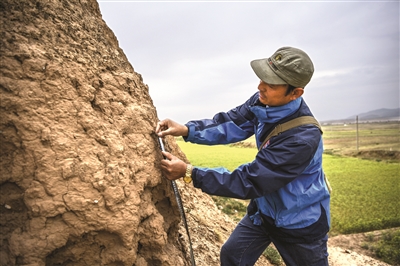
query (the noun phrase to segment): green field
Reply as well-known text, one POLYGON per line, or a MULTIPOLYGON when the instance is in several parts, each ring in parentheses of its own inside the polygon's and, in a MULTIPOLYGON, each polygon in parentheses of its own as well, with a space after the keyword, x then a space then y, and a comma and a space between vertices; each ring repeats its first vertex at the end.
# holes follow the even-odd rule
POLYGON ((333 189, 331 200, 331 217, 332 225, 331 234, 354 233, 363 232, 400 226, 400 214, 399 210, 400 194, 400 182, 399 163, 394 163, 380 162, 355 158, 342 157, 329 155, 325 155, 323 166, 333 189))
POLYGON ((337 125, 328 125, 322 126, 324 132, 323 136, 325 149, 327 152, 331 152, 335 154, 347 155, 362 151, 376 151, 376 150, 389 152, 392 151, 400 151, 400 122, 383 122, 381 123, 358 123, 358 125, 354 123, 337 125))

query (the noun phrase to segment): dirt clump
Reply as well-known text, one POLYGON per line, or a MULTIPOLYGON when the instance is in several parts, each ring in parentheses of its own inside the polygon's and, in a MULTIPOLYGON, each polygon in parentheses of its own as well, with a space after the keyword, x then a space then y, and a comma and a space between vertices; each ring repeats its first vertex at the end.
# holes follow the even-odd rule
MULTIPOLYGON (((5 0, 0 3, 1 36, 0 41, 0 143, 0 223, 1 227, 0 250, 0 265, 184 265, 188 263, 178 234, 180 218, 175 199, 169 184, 161 175, 158 164, 161 158, 153 132, 157 119, 156 110, 141 76, 135 72, 121 49, 115 36, 102 19, 97 1, 91 0, 51 1, 5 0)), ((177 154, 177 148, 172 141, 169 147, 177 154)))
POLYGON ((353 156, 358 158, 374 160, 383 161, 390 161, 399 162, 400 160, 400 151, 391 150, 363 150, 365 151, 360 151, 350 154, 353 156))

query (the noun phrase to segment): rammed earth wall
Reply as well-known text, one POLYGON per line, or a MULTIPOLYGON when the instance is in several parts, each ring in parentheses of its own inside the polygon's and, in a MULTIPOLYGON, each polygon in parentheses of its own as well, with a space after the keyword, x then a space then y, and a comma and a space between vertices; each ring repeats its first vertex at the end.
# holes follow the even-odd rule
POLYGON ((0 265, 183 265, 187 263, 178 235, 180 217, 170 185, 161 175, 159 169, 160 153, 153 133, 157 120, 156 110, 149 95, 148 87, 144 84, 140 75, 136 73, 119 47, 117 39, 102 19, 97 1, 91 0, 1 0, 0 5, 0 23, 1 27, 0 48, 0 210, 0 265))

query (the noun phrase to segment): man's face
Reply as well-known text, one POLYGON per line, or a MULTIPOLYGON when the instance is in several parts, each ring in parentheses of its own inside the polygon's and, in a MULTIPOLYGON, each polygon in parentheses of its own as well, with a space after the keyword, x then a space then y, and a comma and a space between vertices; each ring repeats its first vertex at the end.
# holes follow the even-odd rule
POLYGON ((274 85, 268 84, 260 80, 260 85, 259 83, 258 87, 259 92, 260 90, 259 97, 260 102, 266 105, 271 106, 281 106, 286 104, 293 100, 294 100, 301 96, 303 92, 303 88, 297 88, 293 91, 286 95, 288 85, 274 85))

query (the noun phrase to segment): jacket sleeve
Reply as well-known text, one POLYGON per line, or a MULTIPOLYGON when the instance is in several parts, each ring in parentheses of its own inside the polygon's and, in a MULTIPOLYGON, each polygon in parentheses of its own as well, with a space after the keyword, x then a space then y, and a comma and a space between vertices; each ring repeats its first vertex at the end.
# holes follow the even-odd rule
POLYGON ((246 139, 254 134, 254 123, 255 119, 254 114, 250 111, 249 107, 257 98, 257 94, 255 94, 243 104, 227 112, 221 112, 217 114, 211 119, 206 119, 194 121, 189 121, 186 125, 189 130, 189 134, 184 140, 192 143, 212 145, 233 143, 246 139))
POLYGON ((310 163, 318 147, 321 136, 320 131, 315 127, 308 125, 289 130, 275 137, 271 138, 269 146, 258 152, 254 161, 250 163, 242 165, 232 172, 222 168, 216 168, 212 169, 204 168, 194 168, 192 176, 194 186, 209 194, 228 197, 244 199, 251 199, 263 196, 273 192, 281 188, 293 180, 303 172, 310 163))

